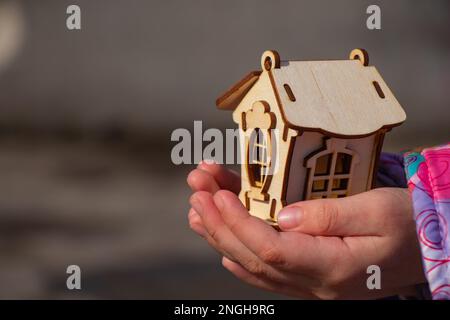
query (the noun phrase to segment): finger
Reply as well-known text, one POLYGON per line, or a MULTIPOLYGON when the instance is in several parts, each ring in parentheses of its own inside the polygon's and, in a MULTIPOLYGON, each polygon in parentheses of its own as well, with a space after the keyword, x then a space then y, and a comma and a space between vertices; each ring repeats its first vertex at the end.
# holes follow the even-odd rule
POLYGON ((203 225, 203 223, 201 220, 200 216, 196 213, 194 209, 190 208, 188 216, 189 224, 190 228, 203 238, 206 238, 207 232, 203 225))
POLYGON ((219 247, 215 241, 209 234, 206 229, 200 216, 195 210, 196 209, 191 208, 188 215, 190 228, 200 236, 206 240, 210 246, 223 255, 229 257, 230 259, 234 259, 230 255, 219 247))
POLYGON ((188 184, 193 191, 205 191, 209 192, 213 194, 221 189, 211 174, 203 170, 199 169, 195 169, 189 173, 187 180, 188 184))
POLYGON ((209 237, 212 239, 210 243, 220 252, 221 252, 232 260, 238 262, 251 273, 260 276, 261 278, 276 279, 284 279, 285 277, 279 272, 263 262, 234 235, 224 222, 214 202, 211 194, 206 192, 196 192, 191 198, 191 203, 195 210, 200 216, 203 222, 209 237))
POLYGON ((189 222, 192 229, 202 237, 206 240, 207 240, 210 245, 219 252, 228 256, 229 256, 229 254, 224 252, 224 250, 221 250, 215 241, 209 234, 205 227, 203 222, 200 216, 195 210, 196 209, 191 208, 189 212, 189 222))
POLYGON ((264 262, 270 264, 282 264, 281 250, 279 250, 280 240, 279 233, 261 219, 251 216, 246 208, 242 204, 236 195, 228 191, 221 190, 214 195, 214 201, 221 214, 223 220, 232 233, 249 249, 264 262))
POLYGON ((299 290, 294 290, 288 283, 287 285, 266 279, 258 277, 251 273, 239 264, 231 260, 226 257, 222 257, 222 265, 237 278, 246 283, 261 289, 279 293, 286 295, 312 299, 313 296, 299 290))
POLYGON ((198 168, 207 172, 210 173, 215 180, 218 184, 221 189, 229 190, 234 193, 239 193, 241 186, 241 179, 239 174, 232 170, 225 168, 224 166, 211 161, 202 161, 198 166, 198 168))
POLYGON ((246 283, 252 285, 261 289, 272 291, 276 291, 276 289, 280 287, 271 281, 265 279, 261 279, 251 273, 239 264, 231 260, 226 257, 222 257, 222 265, 229 271, 239 279, 246 283))
POLYGON ((190 200, 191 204, 202 220, 204 227, 216 249, 217 249, 221 252, 225 252, 225 255, 234 257, 233 260, 237 260, 246 261, 255 260, 255 256, 241 243, 236 238, 225 225, 213 201, 212 196, 210 193, 204 191, 200 191, 193 194, 190 200))
POLYGON ((392 200, 387 198, 376 189, 371 191, 344 198, 332 199, 320 199, 300 202, 290 205, 279 212, 277 220, 280 228, 284 231, 296 231, 313 235, 334 236, 357 236, 382 235, 385 221, 385 212, 391 210, 392 204, 392 200))
POLYGON ((322 272, 320 265, 324 263, 324 258, 320 249, 322 242, 309 235, 300 233, 290 234, 278 232, 261 219, 251 216, 236 195, 224 190, 221 190, 214 195, 215 201, 227 226, 240 242, 254 253, 260 259, 266 264, 278 268, 285 270, 290 270, 294 265, 299 274, 307 276, 322 272))
POLYGON ((190 209, 188 213, 188 217, 189 221, 197 222, 201 222, 201 219, 197 212, 196 213, 195 209, 191 208, 190 209))
POLYGON ((283 283, 289 283, 291 278, 288 273, 294 273, 300 284, 300 288, 310 288, 317 285, 316 277, 326 275, 334 265, 326 261, 336 261, 337 252, 343 252, 341 248, 345 248, 341 238, 331 237, 326 240, 295 232, 285 232, 279 233, 261 219, 250 216, 247 210, 242 205, 237 196, 228 191, 221 190, 213 196, 209 193, 203 192, 196 193, 202 201, 203 209, 194 207, 201 217, 210 236, 216 241, 223 252, 229 253, 228 257, 242 265, 246 270, 260 278, 268 279, 283 283))

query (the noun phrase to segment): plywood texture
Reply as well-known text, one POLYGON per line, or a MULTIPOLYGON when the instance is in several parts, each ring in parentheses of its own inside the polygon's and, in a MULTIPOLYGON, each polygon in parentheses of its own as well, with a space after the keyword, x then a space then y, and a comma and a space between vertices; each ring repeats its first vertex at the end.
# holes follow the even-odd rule
MULTIPOLYGON (((346 196, 369 190, 372 185, 372 175, 382 140, 382 135, 389 129, 400 124, 406 120, 406 114, 374 66, 368 66, 368 53, 363 49, 353 49, 348 60, 298 61, 281 61, 277 51, 265 51, 261 57, 261 73, 251 72, 215 101, 219 109, 233 109, 233 119, 244 132, 241 173, 242 184, 240 198, 251 214, 275 224, 279 210, 290 203, 311 198, 312 176, 308 180, 305 160, 311 156, 311 152, 317 152, 324 147, 324 138, 348 151, 344 153, 353 155, 352 167, 345 177, 337 175, 338 179, 346 180, 347 186, 331 187, 335 181, 332 174, 327 186, 328 193, 319 192, 315 196, 346 196), (247 166, 250 147, 249 136, 255 128, 272 129, 279 137, 269 150, 270 164, 276 168, 261 186, 252 185, 251 171, 259 168, 247 166), (305 183, 308 187, 305 191, 305 183)), ((311 162, 308 167, 314 171, 315 164, 311 162)), ((332 168, 336 160, 334 154, 332 168)))
POLYGON ((280 68, 272 70, 275 84, 280 97, 286 121, 293 126, 310 129, 318 129, 335 135, 360 136, 371 134, 384 127, 391 127, 402 123, 406 118, 405 113, 397 100, 379 74, 374 66, 365 67, 358 60, 337 60, 335 61, 283 61, 280 68), (384 93, 385 98, 380 98, 373 84, 373 80, 377 82, 384 93), (296 99, 292 102, 285 89, 284 84, 289 85, 296 99))

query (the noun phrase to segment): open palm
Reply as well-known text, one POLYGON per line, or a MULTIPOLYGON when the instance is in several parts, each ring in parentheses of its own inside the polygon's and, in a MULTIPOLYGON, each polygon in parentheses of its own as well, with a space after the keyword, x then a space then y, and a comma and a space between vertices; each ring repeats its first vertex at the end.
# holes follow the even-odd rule
POLYGON ((223 265, 238 278, 257 287, 296 297, 329 299, 342 298, 373 298, 406 292, 413 285, 424 281, 419 248, 417 241, 408 190, 397 188, 380 188, 347 198, 314 200, 295 203, 288 207, 293 214, 300 213, 298 221, 288 229, 279 224, 283 231, 279 232, 258 218, 251 216, 236 195, 240 188, 240 179, 238 175, 217 164, 202 163, 188 175, 188 183, 194 192, 190 200, 192 207, 189 212, 189 222, 192 229, 208 241, 210 245, 223 255, 223 265), (368 277, 367 268, 374 264, 381 268, 381 290, 369 290, 366 283, 368 277))

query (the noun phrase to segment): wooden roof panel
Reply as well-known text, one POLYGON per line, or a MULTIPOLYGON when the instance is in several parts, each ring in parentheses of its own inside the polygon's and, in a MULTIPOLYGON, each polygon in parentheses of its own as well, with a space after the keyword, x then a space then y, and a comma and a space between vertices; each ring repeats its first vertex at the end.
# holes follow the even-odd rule
POLYGON ((272 70, 275 85, 281 100, 282 108, 285 119, 292 126, 301 128, 319 130, 338 135, 349 136, 363 136, 377 131, 385 127, 392 127, 401 123, 406 119, 406 114, 374 66, 364 66, 357 60, 332 60, 330 61, 283 61, 280 67, 272 70), (286 83, 295 97, 293 102, 285 88, 286 83))
POLYGON ((248 74, 223 94, 216 100, 216 104, 219 109, 234 110, 239 104, 248 92, 258 79, 262 71, 253 71, 248 74))

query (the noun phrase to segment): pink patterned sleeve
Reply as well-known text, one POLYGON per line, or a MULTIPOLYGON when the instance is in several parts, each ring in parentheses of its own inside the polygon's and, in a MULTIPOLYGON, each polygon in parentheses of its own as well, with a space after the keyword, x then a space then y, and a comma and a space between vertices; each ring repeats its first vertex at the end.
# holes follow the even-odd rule
POLYGON ((425 149, 421 152, 413 152, 405 154, 404 162, 409 188, 412 198, 418 237, 421 248, 426 277, 428 281, 433 299, 450 299, 450 238, 448 232, 448 225, 450 221, 450 143, 437 147, 425 149))

